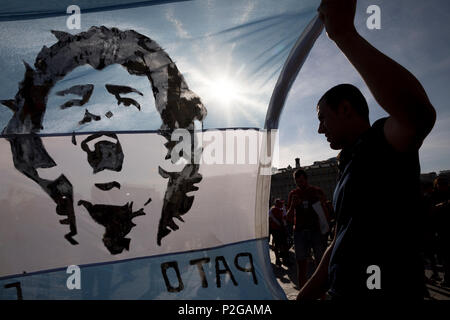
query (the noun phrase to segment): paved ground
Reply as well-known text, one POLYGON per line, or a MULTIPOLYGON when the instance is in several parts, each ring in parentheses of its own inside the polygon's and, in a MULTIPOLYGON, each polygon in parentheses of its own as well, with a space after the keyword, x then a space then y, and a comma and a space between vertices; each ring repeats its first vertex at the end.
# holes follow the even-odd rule
MULTIPOLYGON (((275 261, 275 255, 271 248, 270 251, 270 255, 272 267, 276 278, 278 282, 283 289, 286 295, 289 300, 295 300, 299 290, 296 285, 297 281, 296 270, 295 258, 295 254, 292 247, 289 253, 291 263, 292 263, 290 267, 283 266, 276 266, 275 261)), ((450 288, 441 286, 437 283, 430 280, 427 286, 430 297, 424 300, 450 300, 450 288)), ((431 276, 431 271, 426 269, 426 274, 428 278, 431 276)), ((440 277, 443 278, 442 272, 440 272, 440 277)))
POLYGON ((273 271, 276 278, 279 284, 283 289, 286 295, 289 300, 295 300, 299 290, 295 284, 297 283, 297 279, 295 261, 295 254, 292 248, 289 253, 291 264, 289 268, 283 265, 278 267, 275 263, 275 255, 271 248, 270 251, 270 257, 273 271))

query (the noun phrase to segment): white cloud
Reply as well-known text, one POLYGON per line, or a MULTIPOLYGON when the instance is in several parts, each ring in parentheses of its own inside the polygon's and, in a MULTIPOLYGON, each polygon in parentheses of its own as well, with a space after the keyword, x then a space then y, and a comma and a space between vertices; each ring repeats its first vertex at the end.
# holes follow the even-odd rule
POLYGON ((338 151, 331 149, 326 141, 322 142, 319 137, 318 139, 311 141, 306 140, 301 142, 294 143, 287 145, 280 146, 280 158, 278 166, 281 168, 289 166, 287 165, 295 166, 295 158, 300 158, 301 166, 305 166, 313 164, 314 161, 319 161, 328 159, 337 155, 338 151))
POLYGON ((177 31, 177 36, 183 39, 187 39, 191 38, 191 35, 186 30, 183 26, 182 22, 176 18, 175 18, 173 10, 173 7, 169 7, 166 12, 166 17, 169 22, 172 22, 177 31))
POLYGON ((247 4, 244 9, 241 17, 239 18, 238 23, 239 24, 243 24, 247 22, 248 22, 249 18, 255 7, 255 2, 253 1, 248 1, 247 4))

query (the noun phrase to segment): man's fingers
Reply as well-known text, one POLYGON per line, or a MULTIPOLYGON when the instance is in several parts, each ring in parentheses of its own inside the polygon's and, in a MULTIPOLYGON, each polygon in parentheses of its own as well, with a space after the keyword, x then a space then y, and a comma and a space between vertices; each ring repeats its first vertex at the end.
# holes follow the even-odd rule
POLYGON ((325 22, 325 15, 321 12, 319 10, 319 19, 323 22, 325 22))
POLYGON ((326 17, 327 19, 328 14, 332 8, 338 6, 338 4, 328 3, 322 3, 317 10, 319 12, 319 16, 321 20, 325 22, 326 17))
POLYGON ((340 5, 345 4, 349 2, 351 2, 353 5, 357 3, 355 2, 358 0, 322 0, 321 3, 321 5, 330 5, 328 4, 335 5, 340 5))
POLYGON ((327 6, 323 3, 321 3, 319 7, 317 9, 318 12, 323 14, 324 12, 325 6, 327 6))
POLYGON ((319 6, 317 10, 320 12, 325 12, 327 8, 331 5, 339 5, 339 2, 343 0, 322 0, 320 5, 319 6))
POLYGON ((356 0, 322 0, 322 1, 317 10, 318 11, 324 14, 328 11, 333 8, 335 10, 343 8, 354 7, 356 7, 356 0))

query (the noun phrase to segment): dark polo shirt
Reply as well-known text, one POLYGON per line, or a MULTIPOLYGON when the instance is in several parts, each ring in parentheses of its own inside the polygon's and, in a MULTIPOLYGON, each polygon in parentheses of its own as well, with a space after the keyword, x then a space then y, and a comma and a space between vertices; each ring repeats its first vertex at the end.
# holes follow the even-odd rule
POLYGON ((329 273, 330 294, 334 298, 391 298, 395 299, 416 298, 423 298, 424 281, 423 264, 421 256, 421 229, 419 225, 420 211, 420 168, 418 151, 404 153, 398 152, 390 146, 384 135, 383 127, 387 117, 375 122, 352 147, 342 150, 339 159, 340 177, 334 193, 333 204, 337 219, 337 232, 335 245, 330 258, 329 273), (367 279, 373 274, 366 271, 371 264, 380 267, 380 279, 381 289, 368 289, 367 279))

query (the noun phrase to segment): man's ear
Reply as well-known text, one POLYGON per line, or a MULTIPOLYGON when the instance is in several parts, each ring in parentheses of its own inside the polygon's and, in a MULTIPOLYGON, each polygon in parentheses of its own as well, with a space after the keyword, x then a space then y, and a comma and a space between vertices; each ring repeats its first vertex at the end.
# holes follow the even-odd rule
POLYGON ((343 100, 339 103, 338 108, 338 114, 347 118, 352 117, 354 112, 353 108, 347 100, 343 100))

